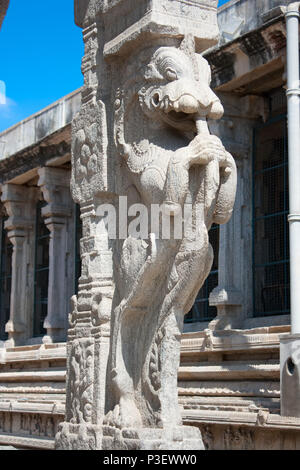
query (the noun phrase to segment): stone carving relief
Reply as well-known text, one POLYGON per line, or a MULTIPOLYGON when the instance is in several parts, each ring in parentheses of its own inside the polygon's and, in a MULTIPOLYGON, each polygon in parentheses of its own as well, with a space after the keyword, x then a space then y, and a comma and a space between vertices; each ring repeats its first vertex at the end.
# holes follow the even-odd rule
POLYGON ((245 427, 238 427, 228 426, 224 431, 224 436, 223 434, 224 442, 224 450, 239 450, 241 449, 246 450, 254 450, 254 431, 251 430, 245 427))
POLYGON ((105 109, 102 102, 95 104, 88 104, 84 112, 78 116, 78 119, 73 121, 73 127, 72 131, 74 137, 72 141, 72 178, 71 183, 73 198, 77 201, 88 200, 92 198, 96 190, 103 190, 106 186, 106 166, 103 159, 97 157, 106 153, 107 140, 106 119, 105 109))
POLYGON ((18 436, 33 436, 54 439, 58 424, 61 418, 58 414, 53 416, 48 415, 29 413, 24 412, 18 413, 4 412, 0 412, 0 432, 11 433, 13 429, 18 436))
POLYGON ((214 435, 212 427, 209 425, 204 425, 202 426, 201 427, 201 431, 202 437, 205 447, 206 450, 212 450, 214 445, 214 435))
POLYGON ((93 367, 94 349, 93 339, 87 338, 88 339, 75 340, 72 345, 73 350, 71 353, 71 365, 69 373, 69 388, 71 395, 71 415, 70 422, 73 423, 91 422, 93 395, 93 377, 94 371, 93 367))
POLYGON ((77 296, 73 298, 68 339, 68 366, 66 420, 60 427, 56 440, 56 448, 149 449, 203 449, 203 443, 198 429, 183 426, 177 396, 177 377, 183 321, 211 268, 214 255, 207 236, 212 223, 225 223, 231 216, 236 190, 236 169, 234 161, 218 137, 210 134, 207 119, 220 119, 224 110, 221 103, 210 87, 210 69, 208 63, 198 52, 215 43, 217 35, 216 0, 211 0, 190 5, 183 1, 145 2, 147 13, 130 0, 111 3, 75 0, 76 23, 82 27, 85 50, 82 66, 84 77, 81 108, 72 125, 72 172, 71 185, 73 199, 80 204, 83 233, 81 244, 82 269, 77 296), (99 208, 109 203, 119 216, 118 229, 123 231, 123 236, 111 237, 99 208), (158 211, 155 227, 151 226, 153 205, 158 211), (170 236, 165 236, 163 225, 167 218, 170 224, 170 236), (121 197, 126 197, 129 210, 122 212, 121 197), (137 217, 138 207, 146 208, 146 214, 137 217), (177 236, 177 229, 184 227, 183 236, 177 236), (125 221, 125 233, 120 217, 125 221))
POLYGON ((211 269, 213 254, 208 238, 208 231, 213 223, 226 223, 230 217, 234 203, 236 184, 236 168, 232 156, 226 151, 218 137, 210 135, 206 119, 219 119, 224 111, 219 100, 210 88, 210 68, 203 57, 195 53, 193 39, 186 37, 179 48, 171 47, 150 48, 141 52, 140 57, 133 60, 140 65, 138 70, 129 62, 124 69, 124 84, 116 91, 114 129, 115 143, 121 162, 123 173, 118 181, 129 182, 126 187, 118 187, 120 193, 127 193, 132 202, 142 204, 151 211, 151 205, 156 204, 160 206, 163 214, 170 215, 171 225, 174 230, 176 216, 183 211, 183 205, 187 202, 192 206, 192 233, 185 234, 182 239, 165 239, 157 233, 148 233, 148 239, 138 239, 130 236, 124 240, 116 242, 115 255, 116 292, 112 323, 111 362, 111 411, 106 415, 105 424, 119 428, 145 428, 149 427, 174 428, 182 424, 177 399, 177 372, 179 364, 180 342, 184 316, 190 309, 199 290, 211 269))

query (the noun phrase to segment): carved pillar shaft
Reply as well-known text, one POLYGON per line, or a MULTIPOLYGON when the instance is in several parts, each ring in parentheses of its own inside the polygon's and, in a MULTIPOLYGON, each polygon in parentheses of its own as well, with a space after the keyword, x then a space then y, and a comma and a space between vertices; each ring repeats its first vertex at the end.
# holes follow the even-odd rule
POLYGON ((190 3, 183 0, 146 0, 140 4, 132 0, 105 2, 75 0, 76 23, 83 28, 85 55, 82 62, 84 76, 81 109, 73 122, 72 161, 72 193, 74 200, 80 204, 83 223, 83 237, 81 241, 82 271, 78 296, 74 297, 68 341, 68 352, 66 421, 61 425, 56 438, 56 448, 64 449, 203 449, 199 429, 183 426, 177 396, 177 377, 183 319, 209 272, 213 256, 208 241, 208 229, 213 222, 225 222, 231 214, 235 191, 235 163, 217 137, 210 135, 206 119, 219 119, 223 111, 220 101, 210 88, 210 67, 200 52, 217 42, 217 0, 196 0, 190 3), (153 204, 170 214, 170 225, 175 228, 175 214, 182 209, 186 200, 191 207, 191 231, 180 238, 157 236, 147 224, 153 204), (144 236, 130 233, 135 221, 144 231, 144 236), (135 208, 144 213, 143 224, 134 220, 135 208), (127 199, 129 210, 123 208, 121 197, 127 199), (119 219, 113 230, 111 226, 114 219, 119 219))
POLYGON ((252 209, 251 202, 251 195, 252 187, 251 156, 253 129, 258 119, 264 118, 266 104, 263 97, 253 96, 238 97, 233 94, 226 94, 221 95, 225 111, 224 118, 209 126, 215 133, 221 137, 226 147, 235 157, 237 165, 238 180, 236 198, 232 218, 224 225, 220 227, 219 261, 218 270, 218 286, 210 293, 209 304, 217 307, 217 317, 209 323, 210 330, 218 330, 234 328, 242 328, 247 316, 253 314, 252 299, 252 269, 251 230, 250 225, 252 209))
POLYGON ((66 257, 66 251, 64 235, 65 225, 61 219, 56 219, 53 217, 45 218, 45 224, 50 232, 49 257, 49 272, 48 295, 48 309, 47 318, 45 319, 44 326, 47 330, 48 334, 51 336, 54 330, 66 330, 65 294, 64 289, 66 273, 65 271, 66 257))
POLYGON ((6 326, 6 332, 8 332, 10 337, 16 336, 16 338, 20 339, 25 337, 26 325, 22 314, 21 314, 23 307, 22 303, 24 299, 24 282, 26 278, 26 269, 27 267, 24 261, 26 245, 26 236, 24 231, 9 231, 8 236, 13 245, 12 266, 11 300, 10 305, 10 318, 6 326))
POLYGON ((46 225, 50 232, 49 257, 48 303, 47 316, 44 322, 44 326, 47 330, 47 334, 42 341, 46 342, 64 341, 66 337, 68 312, 69 312, 69 299, 72 294, 74 271, 74 255, 73 251, 74 237, 73 205, 69 189, 70 179, 70 173, 66 170, 46 167, 39 170, 39 179, 38 184, 40 187, 47 205, 42 208, 42 215, 46 225))
POLYGON ((218 274, 218 286, 210 293, 209 304, 217 307, 217 318, 211 321, 209 325, 210 330, 219 329, 240 328, 243 322, 242 307, 243 302, 242 289, 242 269, 243 249, 242 242, 243 244, 241 229, 242 231, 242 188, 239 187, 242 182, 241 174, 239 172, 237 195, 234 214, 231 219, 227 224, 220 227, 220 232, 218 274))
POLYGON ((105 411, 105 397, 106 367, 109 351, 110 327, 109 321, 114 287, 112 281, 112 254, 109 248, 109 241, 105 230, 99 231, 100 218, 95 211, 95 204, 90 201, 81 204, 82 233, 81 246, 82 269, 79 284, 78 295, 72 297, 72 310, 68 335, 67 389, 66 420, 70 425, 66 424, 61 437, 64 443, 64 448, 89 448, 91 439, 95 448, 101 448, 101 440, 102 434, 100 429, 105 411), (80 429, 84 429, 84 435, 80 436, 80 429))
POLYGON ((4 204, 9 218, 5 223, 5 227, 8 232, 8 237, 13 244, 12 267, 12 279, 10 309, 10 317, 6 327, 9 336, 8 345, 12 346, 23 344, 26 340, 32 336, 33 286, 33 272, 34 268, 33 264, 34 254, 34 224, 35 206, 37 198, 37 193, 35 189, 11 184, 7 184, 2 186, 2 195, 1 199, 4 204))

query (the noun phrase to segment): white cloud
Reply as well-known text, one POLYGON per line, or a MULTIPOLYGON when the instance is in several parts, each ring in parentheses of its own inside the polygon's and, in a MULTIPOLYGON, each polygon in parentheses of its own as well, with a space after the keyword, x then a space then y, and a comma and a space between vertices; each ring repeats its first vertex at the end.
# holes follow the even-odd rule
POLYGON ((0 80, 0 105, 5 105, 7 104, 6 93, 6 86, 4 81, 0 80))

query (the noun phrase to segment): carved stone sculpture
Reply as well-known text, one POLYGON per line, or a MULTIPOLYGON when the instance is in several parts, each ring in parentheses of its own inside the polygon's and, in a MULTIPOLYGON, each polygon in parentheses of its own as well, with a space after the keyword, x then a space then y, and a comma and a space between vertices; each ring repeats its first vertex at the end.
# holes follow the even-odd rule
POLYGON ((111 410, 105 418, 105 425, 121 428, 162 428, 171 441, 172 432, 182 424, 177 399, 177 373, 179 364, 180 342, 184 316, 190 310, 198 292, 211 269, 213 254, 208 238, 208 231, 213 223, 225 223, 231 215, 235 195, 236 173, 233 158, 227 153, 219 139, 209 133, 206 118, 215 119, 221 117, 223 110, 219 100, 209 87, 210 81, 210 69, 205 59, 195 53, 193 39, 187 36, 182 42, 180 48, 156 47, 143 50, 139 57, 134 58, 138 66, 134 67, 129 63, 122 72, 123 82, 116 93, 114 127, 115 142, 128 186, 126 192, 132 202, 146 205, 150 214, 153 203, 159 205, 164 213, 170 216, 172 225, 177 214, 183 212, 184 203, 191 203, 194 234, 189 233, 180 240, 172 238, 166 240, 149 233, 148 239, 137 239, 131 236, 116 244, 115 280, 116 290, 112 319, 111 368, 111 410))
MULTIPOLYGON (((200 431, 195 428, 183 426, 177 398, 177 377, 180 355, 180 339, 185 315, 191 308, 198 292, 210 271, 214 254, 209 243, 208 232, 213 223, 225 223, 230 217, 234 203, 236 184, 236 168, 232 156, 226 151, 218 137, 210 134, 207 119, 220 119, 224 111, 220 101, 210 88, 210 67, 199 51, 214 41, 203 28, 203 37, 188 33, 193 22, 188 14, 190 6, 185 2, 164 1, 165 11, 155 20, 142 15, 142 23, 137 22, 123 33, 113 38, 107 24, 117 10, 92 1, 87 8, 77 2, 77 15, 85 29, 86 55, 83 61, 85 84, 82 99, 82 108, 73 125, 73 197, 80 203, 83 222, 82 257, 83 265, 78 298, 74 298, 68 347, 67 421, 61 425, 56 441, 57 448, 150 449, 203 449, 200 431), (110 237, 109 203, 118 215, 117 237, 110 237), (168 219, 170 233, 166 236, 163 226, 168 219), (174 26, 172 13, 183 20, 174 26), (170 10, 170 26, 166 31, 168 6, 170 10), (124 212, 123 200, 129 209, 124 212), (183 8, 174 12, 175 5, 183 8), (107 338, 110 331, 109 349, 107 338)), ((216 1, 200 0, 195 4, 201 14, 215 26, 216 1)), ((128 1, 118 2, 121 10, 133 2, 128 1)), ((115 29, 119 28, 121 20, 117 17, 115 29)))

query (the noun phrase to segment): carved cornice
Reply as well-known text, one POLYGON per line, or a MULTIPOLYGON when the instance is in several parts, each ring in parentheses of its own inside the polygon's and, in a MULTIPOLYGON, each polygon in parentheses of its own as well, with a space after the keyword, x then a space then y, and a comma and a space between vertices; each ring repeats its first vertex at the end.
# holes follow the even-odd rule
POLYGON ((0 183, 4 183, 32 169, 44 166, 50 158, 59 157, 63 157, 71 154, 71 126, 69 123, 68 125, 39 142, 28 147, 7 158, 0 161, 0 183))
POLYGON ((242 35, 232 41, 221 46, 217 46, 211 49, 204 54, 211 66, 212 70, 212 85, 214 89, 220 89, 220 91, 234 91, 243 94, 251 93, 246 84, 252 80, 258 79, 263 80, 259 75, 250 75, 261 66, 268 65, 269 69, 265 73, 274 72, 270 64, 274 62, 274 70, 282 69, 284 64, 284 55, 286 44, 286 31, 283 17, 278 17, 259 28, 242 35), (244 83, 239 83, 238 78, 249 75, 249 79, 244 83), (276 59, 279 64, 275 63, 276 59), (226 89, 222 87, 226 85, 226 89), (283 60, 280 63, 279 59, 283 60))

